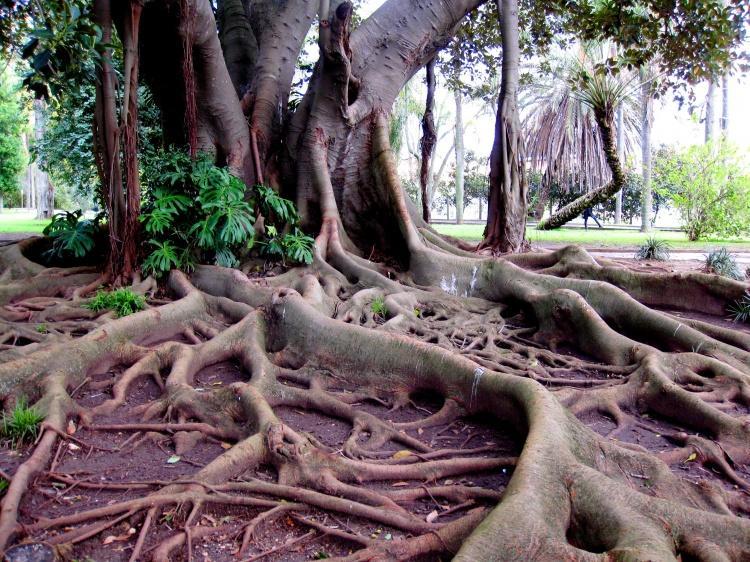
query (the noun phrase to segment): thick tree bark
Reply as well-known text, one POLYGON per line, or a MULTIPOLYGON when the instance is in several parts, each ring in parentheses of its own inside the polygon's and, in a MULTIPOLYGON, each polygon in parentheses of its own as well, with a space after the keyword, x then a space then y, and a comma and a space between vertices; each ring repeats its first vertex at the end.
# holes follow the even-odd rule
POLYGON ((280 183, 276 149, 287 125, 289 96, 297 62, 305 39, 317 12, 317 1, 289 0, 282 2, 267 0, 256 0, 248 5, 250 23, 258 42, 257 61, 253 68, 250 84, 242 99, 242 107, 249 120, 251 141, 257 156, 260 173, 268 183, 274 184, 280 183))
MULTIPOLYGON (((293 120, 287 143, 296 164, 297 205, 308 229, 316 230, 322 222, 331 198, 337 205, 337 217, 353 245, 369 255, 373 246, 398 248, 402 243, 399 227, 386 216, 383 221, 361 221, 362 216, 383 216, 381 210, 388 207, 388 196, 379 187, 371 172, 372 120, 376 115, 389 111, 403 85, 436 54, 452 35, 454 27, 466 13, 480 4, 481 0, 463 0, 447 3, 436 0, 423 1, 416 7, 410 3, 389 0, 352 33, 350 41, 351 59, 338 49, 324 51, 309 88, 293 120), (327 170, 320 170, 316 159, 323 156, 327 170), (414 41, 418 37, 431 37, 430 41, 414 41), (383 29, 392 31, 383 37, 383 29)), ((421 213, 415 208, 409 208, 422 225, 421 213)))
POLYGON ((642 161, 642 194, 641 217, 641 232, 647 232, 651 230, 652 195, 651 182, 652 163, 651 148, 652 106, 652 85, 647 70, 641 69, 641 139, 642 161))
POLYGON ((252 29, 243 4, 241 0, 218 0, 216 17, 219 29, 219 36, 226 65, 237 95, 241 98, 248 89, 253 78, 255 64, 258 57, 258 43, 252 29))
POLYGON ((464 170, 465 166, 464 131, 462 95, 460 90, 454 91, 455 109, 455 157, 456 161, 455 174, 455 194, 456 220, 457 224, 463 224, 464 200, 464 170))
POLYGON ((598 125, 607 162, 612 174, 612 180, 604 186, 588 192, 562 208, 552 215, 538 224, 536 229, 545 230, 559 228, 569 221, 582 214, 585 209, 604 202, 622 189, 625 179, 621 164, 617 154, 617 148, 613 126, 613 115, 608 115, 601 111, 595 111, 595 118, 598 125))
POLYGON ((420 149, 421 153, 419 178, 420 184, 422 208, 422 217, 425 222, 430 223, 430 172, 432 168, 437 136, 435 128, 434 113, 436 81, 435 74, 435 67, 436 59, 432 58, 426 65, 426 78, 427 92, 425 104, 425 111, 422 120, 422 136, 420 142, 420 149))
POLYGON ((523 166, 523 144, 518 102, 520 52, 519 45, 518 0, 497 0, 501 26, 503 51, 501 92, 499 98, 495 129, 495 138, 490 158, 490 170, 488 220, 481 245, 499 253, 518 252, 524 248, 527 207, 527 186, 523 166))

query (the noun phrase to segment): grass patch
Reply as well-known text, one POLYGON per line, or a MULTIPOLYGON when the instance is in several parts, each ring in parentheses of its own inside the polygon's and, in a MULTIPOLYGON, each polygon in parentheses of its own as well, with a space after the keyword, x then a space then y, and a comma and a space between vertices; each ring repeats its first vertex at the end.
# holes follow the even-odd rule
POLYGON ((384 318, 387 314, 387 308, 385 302, 384 297, 378 296, 372 300, 371 305, 371 310, 373 314, 384 318))
POLYGON ((114 310, 119 318, 141 310, 145 307, 146 302, 144 297, 135 293, 129 289, 120 289, 110 292, 103 290, 97 291, 96 295, 83 306, 89 309, 96 312, 104 310, 114 310))
MULTIPOLYGON (((642 245, 649 237, 656 236, 661 240, 669 243, 672 248, 704 250, 721 245, 730 247, 734 250, 750 250, 750 239, 710 239, 694 242, 689 241, 683 232, 657 230, 652 233, 642 233, 636 230, 601 229, 564 228, 548 231, 539 231, 534 228, 527 228, 526 237, 533 245, 554 244, 576 244, 592 247, 629 247, 636 248, 642 245)), ((432 226, 440 233, 469 241, 478 241, 482 239, 484 225, 478 224, 453 225, 449 224, 436 224, 432 226)))
POLYGON ((41 234, 43 230, 49 223, 48 219, 42 220, 38 220, 31 218, 29 212, 21 212, 10 210, 4 210, 0 215, 0 233, 36 233, 41 234))
POLYGON ((44 416, 32 407, 28 407, 24 398, 18 400, 14 409, 10 414, 6 413, 3 415, 2 424, 0 428, 3 437, 10 440, 14 447, 26 442, 32 442, 36 439, 41 422, 44 420, 44 416))

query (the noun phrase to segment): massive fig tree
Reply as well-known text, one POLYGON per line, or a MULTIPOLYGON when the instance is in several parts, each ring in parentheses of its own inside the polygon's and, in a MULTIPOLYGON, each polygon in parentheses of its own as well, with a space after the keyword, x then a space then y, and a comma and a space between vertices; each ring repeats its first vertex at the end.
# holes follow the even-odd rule
MULTIPOLYGON (((646 273, 591 256, 577 247, 487 259, 459 248, 430 230, 403 192, 389 141, 388 113, 400 89, 444 45, 480 0, 390 0, 352 30, 352 3, 323 0, 312 10, 306 1, 222 3, 218 28, 209 0, 145 3, 140 14, 140 71, 161 108, 167 138, 213 154, 248 183, 263 179, 296 199, 305 227, 316 235, 313 264, 274 276, 199 264, 190 274, 174 271, 157 293, 152 279, 132 282, 131 290, 148 295, 147 309, 122 318, 91 309, 89 295, 101 278, 97 268, 46 268, 32 260, 44 242, 34 238, 0 248, 0 395, 9 409, 23 398, 45 417, 36 442, 0 467, 8 484, 0 511, 0 546, 8 556, 30 549, 129 561, 191 559, 202 552, 212 560, 278 559, 411 560, 744 560, 750 556, 747 406, 750 402, 750 334, 725 325, 725 308, 744 296, 748 284, 699 273, 646 273), (304 98, 294 112, 286 108, 291 71, 316 9, 319 58, 304 98), (293 534, 286 542, 265 543, 261 529, 276 522, 275 531, 293 534), (301 551, 315 538, 317 551, 301 551)), ((114 11, 115 27, 121 30, 131 16, 114 11)))

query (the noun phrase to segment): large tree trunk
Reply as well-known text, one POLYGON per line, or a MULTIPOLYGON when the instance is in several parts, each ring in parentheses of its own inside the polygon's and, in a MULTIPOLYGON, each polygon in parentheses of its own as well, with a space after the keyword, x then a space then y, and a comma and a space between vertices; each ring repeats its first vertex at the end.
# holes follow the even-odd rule
POLYGON ((490 171, 488 217, 482 246, 501 253, 521 251, 524 247, 527 209, 527 187, 524 173, 522 152, 523 144, 518 102, 520 52, 519 45, 518 0, 497 0, 501 26, 503 51, 501 92, 499 97, 495 128, 495 137, 490 158, 490 171))
POLYGON ((463 119, 462 96, 461 91, 457 90, 454 92, 455 108, 455 157, 456 161, 455 168, 455 194, 456 220, 457 224, 463 224, 464 198, 464 170, 465 166, 464 143, 464 124, 463 119))
POLYGON ((422 121, 422 137, 420 141, 420 147, 421 153, 419 178, 421 194, 422 212, 422 217, 425 222, 430 223, 430 172, 432 168, 437 136, 434 119, 435 91, 436 87, 435 68, 436 59, 434 58, 426 64, 426 78, 427 92, 425 106, 425 110, 422 121))
POLYGON ((641 232, 647 232, 651 230, 652 195, 651 184, 652 161, 651 148, 652 104, 652 86, 648 71, 645 69, 641 69, 641 139, 642 161, 642 187, 641 222, 641 232))
POLYGON ((258 57, 258 43, 252 29, 242 0, 218 0, 216 16, 218 25, 220 41, 226 65, 237 95, 241 98, 249 88, 254 75, 254 67, 258 57))

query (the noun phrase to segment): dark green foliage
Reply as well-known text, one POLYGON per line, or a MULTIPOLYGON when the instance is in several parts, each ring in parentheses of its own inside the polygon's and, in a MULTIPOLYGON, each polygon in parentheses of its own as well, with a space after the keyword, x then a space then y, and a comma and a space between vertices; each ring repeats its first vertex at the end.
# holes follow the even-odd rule
POLYGON ((110 292, 102 290, 97 291, 96 295, 83 306, 89 309, 96 312, 104 310, 111 310, 115 312, 118 318, 132 314, 145 308, 146 302, 145 298, 141 295, 135 293, 129 289, 120 289, 110 292))
POLYGON ((669 259, 671 247, 669 243, 663 240, 659 240, 653 237, 648 237, 644 243, 640 246, 635 255, 635 259, 642 260, 654 260, 665 261, 669 259))
POLYGON ((29 70, 23 83, 39 97, 59 96, 68 86, 68 80, 72 78, 92 77, 89 72, 93 69, 92 61, 97 62, 106 46, 102 42, 102 31, 92 20, 92 2, 85 0, 50 0, 43 3, 8 0, 5 5, 0 5, 0 14, 7 11, 9 16, 15 19, 17 37, 13 38, 17 45, 23 43, 19 55, 28 62, 29 70))
POLYGON ((704 266, 704 270, 708 273, 712 273, 735 280, 742 280, 744 277, 734 257, 724 246, 720 248, 710 252, 706 257, 704 266))
POLYGON ((6 197, 10 200, 20 192, 20 175, 26 165, 27 159, 24 152, 21 134, 26 121, 26 116, 22 108, 21 97, 11 80, 12 73, 7 70, 7 61, 0 60, 0 66, 6 66, 6 70, 0 73, 0 198, 6 197))
POLYGON ((28 407, 25 399, 21 398, 16 404, 12 412, 3 414, 2 425, 0 429, 3 437, 10 440, 13 446, 18 446, 24 443, 29 443, 34 441, 38 435, 39 426, 45 417, 33 407, 28 407))
POLYGON ((51 221, 43 231, 44 235, 52 238, 52 248, 46 252, 47 257, 60 258, 66 258, 70 257, 81 258, 85 257, 93 251, 99 234, 103 213, 98 214, 94 219, 82 219, 83 214, 81 210, 73 212, 64 211, 53 215, 51 221))
POLYGON ((210 157, 204 155, 193 161, 184 153, 177 151, 158 152, 144 164, 144 182, 146 193, 141 217, 151 250, 143 263, 144 273, 160 276, 175 268, 189 271, 198 263, 213 263, 226 267, 237 267, 240 256, 248 254, 256 245, 261 253, 275 259, 300 263, 311 263, 313 239, 299 230, 297 213, 292 202, 279 196, 272 188, 257 185, 248 193, 245 184, 226 169, 214 165, 210 157), (265 235, 257 240, 254 226, 257 211, 265 217, 265 235), (282 232, 286 224, 291 228, 291 232, 282 232))
POLYGON ((746 292, 744 296, 733 304, 728 307, 728 311, 733 322, 746 323, 750 322, 750 292, 746 292))

